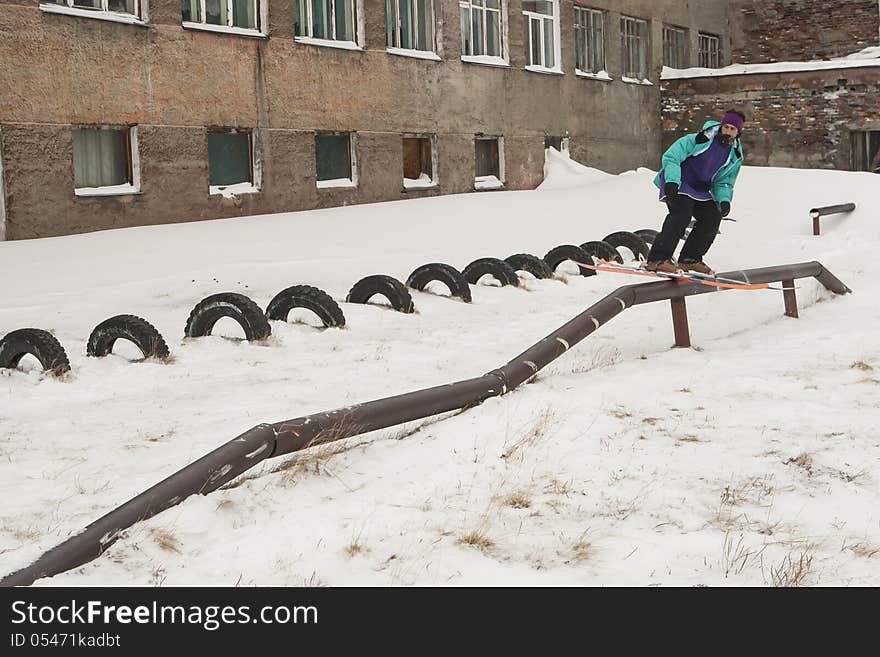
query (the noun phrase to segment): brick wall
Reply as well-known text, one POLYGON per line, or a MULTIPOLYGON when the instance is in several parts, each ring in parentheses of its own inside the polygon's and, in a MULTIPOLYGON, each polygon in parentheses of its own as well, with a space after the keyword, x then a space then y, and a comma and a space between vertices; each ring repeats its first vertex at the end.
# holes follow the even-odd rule
POLYGON ((880 8, 877 0, 733 0, 731 7, 732 29, 734 63, 761 63, 783 61, 805 61, 843 56, 880 43, 880 8))
POLYGON ((747 165, 850 170, 850 132, 856 130, 880 130, 880 67, 776 74, 746 75, 669 80, 664 81, 662 93, 663 129, 663 149, 684 134, 698 130, 705 120, 719 118, 726 108, 742 109, 747 117, 743 140, 747 165))

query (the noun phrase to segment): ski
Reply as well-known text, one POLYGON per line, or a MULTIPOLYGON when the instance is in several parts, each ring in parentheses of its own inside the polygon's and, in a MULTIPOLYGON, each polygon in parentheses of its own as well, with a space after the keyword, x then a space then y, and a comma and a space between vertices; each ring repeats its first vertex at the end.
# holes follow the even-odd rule
POLYGON ((737 289, 746 290, 769 289, 781 290, 786 288, 771 287, 769 283, 761 283, 751 284, 731 279, 720 278, 685 272, 674 273, 660 272, 653 272, 643 269, 597 259, 598 265, 576 262, 580 266, 593 270, 644 276, 658 279, 700 283, 705 285, 722 289, 737 289))

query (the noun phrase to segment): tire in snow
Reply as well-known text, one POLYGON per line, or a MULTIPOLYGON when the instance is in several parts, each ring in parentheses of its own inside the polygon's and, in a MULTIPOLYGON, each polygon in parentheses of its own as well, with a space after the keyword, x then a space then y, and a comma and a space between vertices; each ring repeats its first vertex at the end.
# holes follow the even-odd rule
POLYGON ((466 302, 471 302, 472 298, 468 282, 464 275, 451 265, 440 263, 429 263, 419 267, 412 272, 406 282, 406 286, 418 290, 423 290, 427 284, 433 281, 440 281, 449 288, 451 296, 460 298, 466 302))
POLYGON ((395 310, 405 313, 412 313, 416 310, 411 296, 402 283, 393 277, 385 275, 371 275, 360 280, 350 290, 346 298, 346 302, 365 304, 376 294, 384 295, 395 310))
POLYGON ((615 247, 603 241, 588 241, 580 246, 589 256, 611 262, 617 262, 623 265, 623 259, 615 247))
MULTIPOLYGON (((576 262, 591 264, 592 260, 586 251, 578 246, 566 244, 558 246, 550 250, 543 258, 546 263, 554 272, 561 263, 567 260, 571 260, 576 262)), ((581 276, 592 276, 596 274, 594 270, 578 265, 581 276)))
POLYGON ((509 256, 504 261, 510 265, 515 271, 525 271, 538 279, 543 279, 550 278, 553 274, 552 270, 543 259, 533 255, 523 253, 509 256))
POLYGON ((257 304, 245 295, 234 293, 219 293, 205 298, 194 307, 190 314, 185 327, 185 336, 190 337, 201 337, 209 335, 217 321, 223 317, 231 317, 241 326, 248 341, 254 341, 268 337, 271 333, 271 329, 267 319, 263 312, 257 304))
POLYGON ((634 231, 634 234, 643 239, 649 247, 653 244, 659 234, 659 231, 651 229, 642 229, 634 231))
POLYGON ((324 327, 343 327, 345 323, 344 314, 335 300, 326 293, 318 288, 306 285, 295 285, 282 290, 271 300, 266 309, 266 317, 271 320, 286 321, 290 311, 294 308, 304 308, 313 312, 322 322, 324 327))
POLYGON ((70 370, 69 359, 64 349, 55 337, 45 330, 33 328, 25 328, 12 331, 4 336, 0 342, 0 368, 16 368, 22 357, 29 354, 34 356, 40 363, 44 371, 56 376, 59 376, 70 370))
POLYGON ((650 250, 644 239, 630 232, 624 231, 619 231, 608 235, 602 240, 616 248, 623 247, 632 252, 636 260, 647 259, 649 251, 650 250))
POLYGON ((115 343, 119 339, 125 339, 136 345, 145 358, 167 358, 169 354, 169 349, 160 333, 152 324, 137 316, 123 314, 112 317, 98 324, 92 332, 87 343, 87 355, 95 357, 103 357, 111 353, 115 343))
POLYGON ((475 285, 485 275, 490 274, 504 286, 510 285, 515 287, 519 287, 519 279, 514 269, 505 261, 495 258, 488 257, 475 260, 466 266, 462 272, 468 282, 475 285))

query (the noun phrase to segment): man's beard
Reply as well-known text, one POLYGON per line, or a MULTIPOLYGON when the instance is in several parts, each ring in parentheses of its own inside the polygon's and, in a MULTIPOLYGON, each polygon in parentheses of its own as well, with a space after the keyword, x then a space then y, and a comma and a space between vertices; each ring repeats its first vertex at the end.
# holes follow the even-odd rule
POLYGON ((727 134, 720 133, 716 136, 719 142, 721 146, 728 146, 732 145, 733 141, 733 137, 727 134))

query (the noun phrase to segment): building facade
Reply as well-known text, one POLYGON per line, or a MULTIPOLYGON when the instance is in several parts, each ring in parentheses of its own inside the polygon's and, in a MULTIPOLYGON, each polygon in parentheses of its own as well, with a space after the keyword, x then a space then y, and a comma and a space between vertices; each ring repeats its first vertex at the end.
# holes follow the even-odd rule
POLYGON ((39 3, 32 0, 0 0, 0 231, 5 239, 37 238, 103 229, 305 209, 489 189, 530 189, 542 181, 545 145, 567 143, 574 158, 613 173, 660 160, 659 72, 669 57, 721 66, 732 60, 726 1, 689 2, 670 0, 544 0, 61 0, 39 3))
POLYGON ((727 108, 739 108, 748 116, 743 139, 748 165, 869 171, 880 165, 878 158, 880 147, 880 4, 875 0, 830 0, 822 3, 805 0, 734 0, 731 4, 731 44, 734 62, 748 65, 720 76, 712 72, 702 76, 674 73, 666 74, 662 83, 663 148, 684 134, 699 129, 703 122, 727 108))

